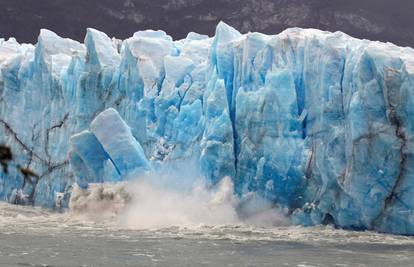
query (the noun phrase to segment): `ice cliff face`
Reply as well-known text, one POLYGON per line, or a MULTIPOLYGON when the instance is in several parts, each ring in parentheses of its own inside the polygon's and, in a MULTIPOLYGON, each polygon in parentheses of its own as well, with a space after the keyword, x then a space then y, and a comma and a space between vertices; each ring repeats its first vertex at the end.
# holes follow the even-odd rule
POLYGON ((66 204, 73 182, 85 187, 91 182, 118 181, 151 169, 164 162, 191 159, 199 160, 201 170, 213 185, 226 175, 232 177, 236 192, 241 196, 253 192, 268 199, 285 210, 294 223, 306 225, 333 223, 342 228, 369 229, 402 234, 414 234, 414 76, 414 50, 381 43, 355 39, 339 32, 331 33, 316 30, 290 29, 272 37, 255 32, 243 35, 224 23, 220 23, 213 38, 192 33, 185 39, 176 41, 161 31, 143 31, 124 41, 112 40, 102 32, 88 29, 84 44, 62 38, 47 30, 42 30, 36 46, 19 44, 14 40, 0 40, 0 141, 11 146, 21 166, 29 167, 40 175, 40 179, 25 178, 13 167, 8 173, 0 172, 0 199, 12 202, 26 202, 49 207, 66 204))

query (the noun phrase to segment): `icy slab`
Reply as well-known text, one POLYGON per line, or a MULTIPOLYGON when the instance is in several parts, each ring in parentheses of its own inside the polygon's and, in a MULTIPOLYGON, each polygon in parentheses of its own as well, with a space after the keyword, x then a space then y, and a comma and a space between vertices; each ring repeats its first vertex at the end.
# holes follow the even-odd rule
POLYGON ((178 87, 184 82, 184 78, 195 68, 193 61, 189 58, 185 57, 171 56, 167 56, 164 58, 165 78, 173 82, 174 86, 178 87))
POLYGON ((117 66, 120 61, 120 56, 117 50, 113 46, 113 42, 106 34, 91 28, 87 28, 87 34, 85 39, 85 43, 88 49, 88 56, 89 54, 88 60, 91 64, 95 64, 99 66, 99 68, 103 68, 111 66, 117 66))
POLYGON ((122 119, 117 111, 113 108, 109 108, 99 114, 92 122, 90 127, 92 132, 97 138, 114 165, 119 174, 125 176, 131 173, 146 171, 151 169, 150 165, 139 142, 135 139, 129 127, 122 119))
POLYGON ((138 37, 138 38, 142 37, 147 38, 161 39, 171 42, 173 41, 171 36, 167 35, 165 31, 159 30, 153 31, 155 30, 147 30, 143 31, 134 32, 133 37, 138 37))
POLYGON ((120 179, 120 175, 113 164, 110 157, 94 134, 86 130, 78 134, 72 136, 70 141, 71 145, 71 151, 70 153, 72 169, 76 174, 78 185, 83 188, 87 187, 89 183, 96 183, 108 181, 110 182, 114 182, 120 179))
POLYGON ((130 128, 125 123, 116 110, 109 108, 98 115, 91 123, 90 130, 86 130, 72 136, 70 140, 71 145, 70 158, 71 167, 77 178, 76 181, 81 188, 87 188, 91 183, 114 182, 126 179, 129 176, 137 176, 142 175, 147 171, 151 170, 151 166, 145 155, 143 149, 137 140, 132 136, 130 128))
POLYGON ((272 36, 256 33, 242 34, 227 24, 220 22, 213 37, 190 33, 185 39, 175 41, 163 31, 142 31, 123 41, 109 38, 106 34, 88 28, 84 44, 60 37, 50 31, 42 30, 37 45, 20 44, 14 39, 0 41, 0 142, 11 146, 18 164, 32 169, 41 176, 37 184, 26 183, 16 167, 11 167, 9 173, 0 172, 0 199, 8 201, 21 197, 27 203, 49 207, 64 206, 75 182, 84 187, 93 182, 122 181, 136 171, 141 172, 169 162, 190 162, 202 171, 208 183, 216 185, 225 175, 232 178, 236 193, 244 200, 253 194, 269 201, 288 216, 293 223, 308 225, 331 223, 339 227, 354 229, 366 229, 414 235, 414 108, 414 50, 389 44, 356 39, 340 32, 333 33, 310 29, 293 28, 272 36))

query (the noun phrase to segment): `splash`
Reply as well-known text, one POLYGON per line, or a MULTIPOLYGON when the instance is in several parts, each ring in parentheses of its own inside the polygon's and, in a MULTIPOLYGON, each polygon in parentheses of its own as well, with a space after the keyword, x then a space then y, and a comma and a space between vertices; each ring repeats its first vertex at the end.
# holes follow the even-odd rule
POLYGON ((233 185, 230 179, 226 177, 221 182, 216 188, 210 190, 202 183, 195 183, 191 190, 182 192, 169 188, 157 187, 146 181, 138 181, 133 188, 133 192, 134 196, 131 205, 127 206, 125 213, 121 215, 121 223, 130 228, 159 228, 173 226, 191 226, 201 224, 217 225, 220 224, 231 224, 238 223, 238 219, 236 211, 237 199, 234 197, 232 189, 233 185))
POLYGON ((125 182, 113 184, 108 183, 96 184, 90 184, 88 189, 82 189, 76 184, 74 185, 69 205, 71 215, 78 217, 83 217, 89 219, 109 219, 116 218, 125 207, 127 203, 131 201, 131 194, 128 190, 128 184, 125 182))
POLYGON ((242 200, 235 195, 233 182, 230 177, 225 177, 217 184, 213 186, 205 182, 204 178, 190 171, 169 171, 153 172, 128 182, 116 183, 91 184, 87 190, 74 186, 69 206, 73 215, 96 220, 115 220, 120 227, 131 229, 149 229, 170 227, 174 226, 189 227, 204 225, 220 225, 251 224, 263 226, 285 225, 287 220, 280 210, 273 207, 263 199, 250 195, 242 200))

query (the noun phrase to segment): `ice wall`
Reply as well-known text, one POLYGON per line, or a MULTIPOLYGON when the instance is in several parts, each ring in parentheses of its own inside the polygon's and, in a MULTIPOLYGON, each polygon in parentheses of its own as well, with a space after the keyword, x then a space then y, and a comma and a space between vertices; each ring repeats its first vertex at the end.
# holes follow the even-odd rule
POLYGON ((213 38, 192 33, 185 39, 176 41, 162 31, 141 31, 125 41, 114 40, 98 30, 88 29, 84 44, 62 38, 47 30, 42 30, 36 45, 20 45, 13 39, 0 42, 0 142, 10 145, 20 165, 31 168, 41 175, 39 181, 26 181, 15 168, 0 174, 0 196, 2 200, 18 202, 17 193, 36 205, 54 207, 57 194, 67 201, 72 183, 122 180, 126 173, 139 167, 175 160, 198 159, 202 171, 213 185, 226 175, 232 177, 239 196, 254 192, 265 197, 285 210, 293 222, 305 225, 332 223, 340 227, 356 229, 369 229, 402 234, 414 234, 414 118, 414 49, 356 39, 340 32, 332 33, 309 29, 289 29, 277 35, 271 36, 255 33, 242 34, 224 23, 220 23, 213 38), (111 114, 101 115, 90 125, 93 119, 108 107, 111 114), (107 130, 120 130, 112 136, 107 130))

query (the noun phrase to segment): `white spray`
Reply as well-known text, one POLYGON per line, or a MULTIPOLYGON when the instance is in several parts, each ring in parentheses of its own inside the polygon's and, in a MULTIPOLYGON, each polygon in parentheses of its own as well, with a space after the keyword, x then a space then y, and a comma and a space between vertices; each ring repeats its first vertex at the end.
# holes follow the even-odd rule
POLYGON ((257 212, 253 212, 242 219, 238 216, 239 199, 234 195, 232 179, 225 176, 216 186, 211 186, 205 183, 205 179, 193 171, 180 171, 168 169, 161 171, 153 172, 137 178, 132 181, 113 184, 93 184, 86 191, 74 186, 69 206, 73 215, 86 217, 96 220, 104 220, 110 218, 114 220, 122 227, 136 229, 162 228, 173 226, 189 227, 203 225, 221 225, 249 223, 266 226, 285 224, 286 220, 284 216, 264 201, 249 201, 251 206, 257 206, 257 212))

